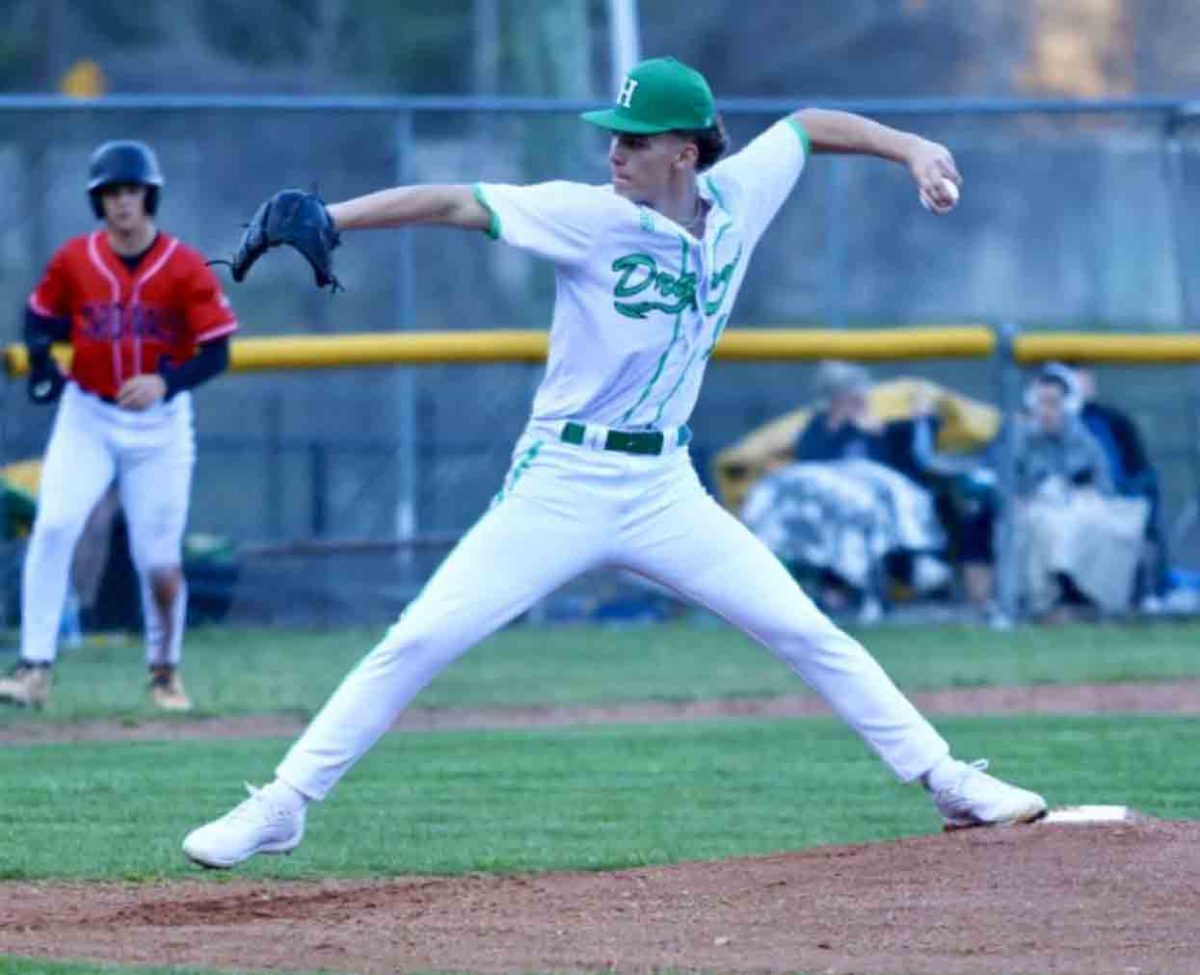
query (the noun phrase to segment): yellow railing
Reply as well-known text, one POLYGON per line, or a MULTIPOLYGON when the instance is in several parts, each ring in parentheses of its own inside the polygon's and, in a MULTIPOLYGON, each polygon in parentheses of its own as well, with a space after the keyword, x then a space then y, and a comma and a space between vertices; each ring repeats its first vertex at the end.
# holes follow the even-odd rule
POLYGON ((727 331, 719 343, 715 353, 717 358, 728 360, 817 360, 821 359, 882 360, 913 360, 937 358, 986 358, 995 351, 996 339, 992 329, 984 325, 960 325, 954 326, 856 329, 852 330, 812 329, 738 329, 727 331))
MULTIPOLYGON (((364 333, 321 336, 280 336, 239 339, 233 342, 231 368, 237 371, 294 370, 445 363, 538 362, 546 357, 547 332, 539 330, 481 330, 444 332, 364 333)), ((735 329, 727 331, 716 348, 715 358, 733 361, 814 360, 834 358, 867 361, 986 358, 996 353, 999 344, 994 330, 984 324, 840 330, 812 328, 780 329, 735 329)), ((1012 346, 1015 359, 1021 363, 1067 360, 1138 364, 1172 364, 1200 362, 1200 334, 1109 334, 1050 332, 1017 335, 1012 346)), ((26 373, 28 364, 23 344, 11 344, 4 351, 7 374, 17 376, 26 373)), ((56 354, 65 361, 70 351, 56 348, 56 354)))
POLYGON ((1200 362, 1200 334, 1192 333, 1160 334, 1105 334, 1061 332, 1019 334, 1014 343, 1014 356, 1019 363, 1032 363, 1052 361, 1084 361, 1102 363, 1160 365, 1195 363, 1200 362))

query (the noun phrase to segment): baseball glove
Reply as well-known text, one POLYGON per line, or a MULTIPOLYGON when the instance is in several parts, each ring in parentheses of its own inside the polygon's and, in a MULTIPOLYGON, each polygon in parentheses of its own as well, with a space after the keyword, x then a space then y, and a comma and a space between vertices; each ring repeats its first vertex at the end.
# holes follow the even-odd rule
POLYGON ((316 194, 295 190, 284 190, 277 193, 260 206, 247 225, 230 265, 233 281, 241 282, 257 259, 270 248, 286 245, 298 251, 312 267, 317 287, 331 285, 334 292, 341 287, 333 272, 331 251, 339 245, 340 238, 322 200, 316 194))

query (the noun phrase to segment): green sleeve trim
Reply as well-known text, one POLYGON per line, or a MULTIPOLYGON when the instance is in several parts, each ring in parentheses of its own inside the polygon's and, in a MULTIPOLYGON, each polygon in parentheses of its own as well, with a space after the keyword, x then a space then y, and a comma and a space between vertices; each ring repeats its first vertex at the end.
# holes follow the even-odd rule
POLYGON ((497 240, 501 238, 501 221, 499 216, 488 201, 480 183, 475 183, 472 187, 473 196, 488 212, 490 216, 490 222, 485 232, 490 239, 497 240))
POLYGON ((786 120, 789 125, 801 141, 804 158, 807 161, 811 154, 811 144, 809 135, 803 124, 794 116, 789 116, 786 120))

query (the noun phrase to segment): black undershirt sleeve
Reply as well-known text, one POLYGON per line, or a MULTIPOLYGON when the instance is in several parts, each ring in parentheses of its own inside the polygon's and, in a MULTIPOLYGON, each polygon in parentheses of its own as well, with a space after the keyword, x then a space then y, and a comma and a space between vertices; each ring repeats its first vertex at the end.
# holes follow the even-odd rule
POLYGON ((24 339, 31 362, 44 362, 49 358, 51 344, 55 341, 65 342, 70 339, 70 319, 39 315, 26 305, 25 314, 24 339))
POLYGON ((166 385, 165 399, 169 400, 180 391, 192 389, 212 378, 227 368, 229 361, 229 337, 222 337, 200 345, 194 356, 178 366, 165 361, 160 365, 159 371, 166 385))

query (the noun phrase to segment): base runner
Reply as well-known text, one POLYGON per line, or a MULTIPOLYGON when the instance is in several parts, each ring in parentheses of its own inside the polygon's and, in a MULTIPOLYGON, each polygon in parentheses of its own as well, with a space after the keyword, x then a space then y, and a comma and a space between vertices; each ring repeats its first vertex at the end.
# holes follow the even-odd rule
POLYGON ((726 323, 755 246, 814 153, 868 153, 906 166, 926 206, 942 213, 956 202, 959 177, 950 153, 939 145, 850 114, 809 109, 781 120, 723 162, 724 135, 708 85, 699 73, 670 58, 646 61, 631 70, 613 108, 582 116, 611 133, 611 186, 553 182, 536 185, 414 186, 389 189, 328 207, 288 190, 260 210, 273 244, 293 242, 270 215, 313 209, 304 226, 323 221, 339 231, 433 223, 478 231, 554 263, 558 276, 548 365, 507 476, 489 511, 462 539, 385 637, 353 670, 279 765, 275 779, 226 815, 191 832, 182 843, 186 856, 207 867, 230 867, 256 854, 289 852, 301 842, 308 803, 323 798, 428 682, 463 653, 574 576, 603 565, 639 572, 715 613, 763 644, 815 689, 901 780, 922 782, 947 828, 1022 823, 1045 815, 1045 800, 951 757, 947 743, 904 697, 865 649, 819 612, 773 555, 703 490, 688 456, 689 420, 706 364, 726 323))
POLYGON ((187 599, 180 557, 195 455, 190 389, 222 371, 228 362, 228 339, 238 325, 214 275, 198 253, 156 227, 154 216, 164 178, 153 151, 141 142, 115 141, 99 146, 91 160, 87 192, 101 229, 70 240, 55 253, 26 306, 25 337, 30 359, 29 398, 47 404, 61 398, 44 462, 36 516, 23 569, 21 658, 9 678, 0 681, 0 701, 41 707, 49 698, 58 631, 75 547, 90 512, 115 481, 127 521, 132 559, 139 575, 152 705, 164 710, 185 712, 192 706, 178 674, 187 599), (73 354, 70 377, 64 377, 49 352, 53 341, 71 342, 73 354))

